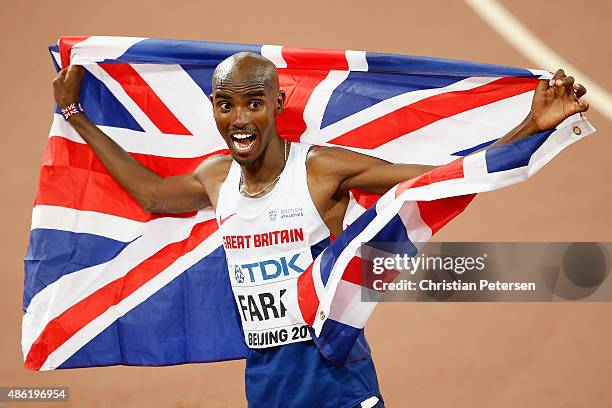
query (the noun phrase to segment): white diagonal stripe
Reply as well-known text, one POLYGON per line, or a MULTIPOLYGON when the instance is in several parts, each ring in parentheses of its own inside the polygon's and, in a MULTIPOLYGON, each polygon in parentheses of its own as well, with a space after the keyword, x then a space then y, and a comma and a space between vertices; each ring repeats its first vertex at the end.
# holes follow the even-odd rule
POLYGON ((379 401, 378 397, 374 396, 371 397, 361 403, 361 408, 373 408, 379 401))
POLYGON ((368 63, 366 57, 366 51, 360 51, 346 50, 345 53, 349 68, 350 71, 368 71, 368 63))
POLYGON ((143 37, 120 37, 98 36, 92 36, 76 44, 72 47, 70 60, 72 65, 82 65, 100 62, 106 59, 115 59, 121 56, 131 47, 137 43, 147 39, 143 37))
POLYGON ((335 293, 333 302, 329 312, 329 318, 339 322, 359 329, 364 327, 366 322, 376 306, 376 302, 361 302, 362 290, 368 290, 359 285, 343 280, 338 283, 335 293))
POLYGON ((408 237, 418 250, 432 237, 432 229, 422 220, 417 202, 409 201, 404 203, 398 213, 406 229, 408 237))
POLYGON ((132 241, 142 234, 145 223, 132 220, 112 215, 89 211, 84 211, 58 206, 38 205, 34 207, 32 215, 32 230, 37 229, 50 229, 82 233, 92 234, 124 242, 132 241))
POLYGON ((363 207, 356 201, 352 192, 349 192, 349 201, 345 215, 343 221, 343 231, 349 225, 351 224, 360 216, 367 210, 363 207))
POLYGON ((466 156, 463 160, 463 166, 464 178, 471 181, 477 181, 487 177, 488 176, 485 150, 477 153, 466 156))
POLYGON ((272 45, 262 45, 261 50, 261 55, 273 62, 277 68, 286 68, 287 64, 282 55, 282 46, 272 45))
POLYGON ((59 52, 51 51, 51 54, 57 65, 61 67, 62 66, 61 62, 61 58, 59 52))

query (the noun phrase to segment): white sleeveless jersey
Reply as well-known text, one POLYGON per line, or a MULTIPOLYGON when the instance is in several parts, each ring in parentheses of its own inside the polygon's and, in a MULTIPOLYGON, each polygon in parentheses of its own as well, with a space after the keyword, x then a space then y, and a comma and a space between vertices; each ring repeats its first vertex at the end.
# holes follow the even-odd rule
POLYGON ((318 253, 323 242, 329 238, 329 231, 320 216, 312 200, 307 186, 306 157, 311 146, 292 142, 286 164, 279 180, 271 192, 260 198, 248 198, 239 193, 240 165, 233 161, 226 179, 220 188, 216 213, 226 255, 229 274, 234 296, 241 319, 247 346, 251 348, 261 348, 308 340, 310 336, 307 327, 292 318, 300 315, 298 310, 290 311, 286 308, 298 306, 281 303, 281 297, 313 260, 313 252, 318 253))

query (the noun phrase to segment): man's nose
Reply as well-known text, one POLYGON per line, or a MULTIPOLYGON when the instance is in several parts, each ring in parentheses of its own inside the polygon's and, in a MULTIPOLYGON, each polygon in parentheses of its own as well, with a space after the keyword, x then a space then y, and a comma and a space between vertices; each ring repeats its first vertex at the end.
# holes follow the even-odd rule
POLYGON ((241 128, 249 123, 249 114, 248 109, 240 107, 236 110, 236 114, 234 118, 234 126, 241 128))

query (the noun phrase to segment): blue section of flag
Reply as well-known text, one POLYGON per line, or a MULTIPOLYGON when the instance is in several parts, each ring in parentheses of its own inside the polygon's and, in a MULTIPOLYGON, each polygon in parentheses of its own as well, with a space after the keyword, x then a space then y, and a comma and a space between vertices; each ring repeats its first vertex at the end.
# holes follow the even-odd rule
POLYGON ((334 90, 323 116, 321 127, 325 127, 342 119, 389 98, 409 92, 419 90, 445 87, 466 77, 439 75, 399 75, 391 73, 351 72, 347 78, 334 90))
POLYGON ((60 68, 55 59, 53 56, 53 52, 55 53, 59 53, 59 48, 57 45, 53 45, 48 47, 50 53, 52 58, 51 58, 53 66, 54 67, 56 72, 59 72, 60 68))
POLYGON ((327 285, 330 274, 337 259, 346 247, 377 215, 375 206, 372 206, 337 237, 323 253, 321 256, 320 267, 320 273, 323 284, 327 285))
MULTIPOLYGON (((350 357, 356 359, 365 357, 363 355, 369 355, 369 347, 365 350, 359 348, 355 348, 357 340, 363 336, 363 328, 356 328, 346 324, 337 321, 330 318, 326 320, 318 337, 313 336, 313 340, 325 358, 334 365, 340 366, 346 363, 350 357)), ((367 345, 364 338, 363 342, 367 345)))
POLYGON ((523 68, 516 68, 507 66, 438 58, 405 55, 387 54, 372 52, 367 52, 366 57, 368 64, 368 71, 373 72, 408 74, 438 75, 477 76, 498 77, 508 76, 515 77, 535 77, 532 72, 523 68))
POLYGON ((494 139, 489 141, 481 143, 475 146, 462 150, 452 153, 450 154, 453 156, 458 156, 463 157, 488 146, 492 144, 498 140, 499 139, 494 139))
POLYGON ((115 240, 91 234, 49 229, 35 229, 31 231, 29 244, 25 258, 25 278, 23 298, 24 311, 28 306, 32 298, 43 289, 63 276, 79 270, 104 263, 116 257, 129 243, 115 240))
POLYGON ((556 129, 550 129, 550 130, 537 133, 526 138, 513 142, 494 147, 486 150, 485 155, 487 170, 490 173, 498 172, 512 169, 527 166, 532 155, 546 140, 556 129))
POLYGON ((85 69, 85 74, 81 91, 81 103, 89 119, 98 126, 108 126, 128 129, 143 132, 142 128, 134 118, 102 82, 85 69))
POLYGON ((402 244, 409 243, 411 242, 407 234, 407 232, 402 220, 397 213, 369 242, 396 242, 402 244))
POLYGON ((63 363, 59 368, 71 368, 122 364, 127 365, 146 366, 179 364, 189 362, 205 362, 244 358, 248 350, 244 342, 237 311, 234 303, 223 248, 219 247, 209 255, 185 271, 149 298, 118 319, 63 363))
POLYGON ((215 67, 210 67, 205 65, 189 64, 180 65, 183 69, 193 80, 202 90, 207 97, 212 93, 212 75, 215 67))
POLYGON ((133 45, 123 54, 114 61, 119 62, 142 63, 155 63, 196 64, 214 67, 226 58, 238 52, 245 51, 260 53, 262 45, 222 43, 180 40, 164 40, 151 38, 145 39, 133 45))
POLYGON ((314 260, 323 250, 329 246, 330 242, 330 237, 328 237, 324 239, 315 244, 315 245, 311 246, 311 251, 312 259, 314 260))

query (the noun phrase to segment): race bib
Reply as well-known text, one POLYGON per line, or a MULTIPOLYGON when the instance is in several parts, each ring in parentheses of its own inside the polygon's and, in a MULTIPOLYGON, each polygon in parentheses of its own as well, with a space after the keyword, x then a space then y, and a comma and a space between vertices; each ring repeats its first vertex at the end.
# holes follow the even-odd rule
POLYGON ((233 263, 228 258, 228 268, 234 296, 242 323, 247 346, 251 348, 262 348, 292 343, 311 339, 308 328, 303 322, 295 320, 292 316, 300 316, 297 303, 289 301, 284 295, 289 287, 296 284, 299 276, 309 265, 312 261, 311 249, 304 249, 267 256, 260 256, 256 259, 242 260, 238 263, 233 263))

